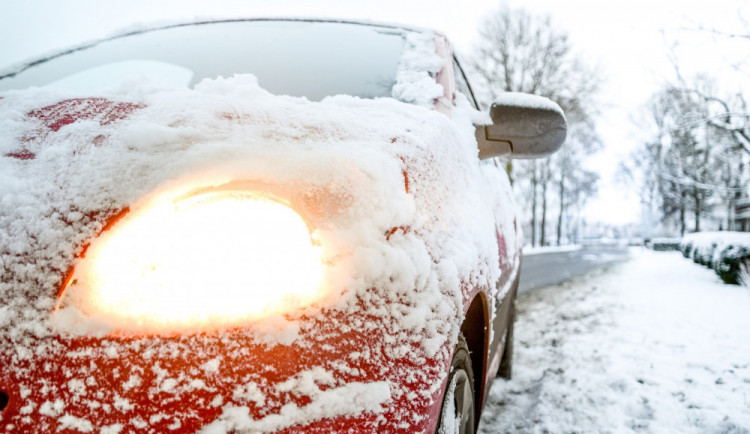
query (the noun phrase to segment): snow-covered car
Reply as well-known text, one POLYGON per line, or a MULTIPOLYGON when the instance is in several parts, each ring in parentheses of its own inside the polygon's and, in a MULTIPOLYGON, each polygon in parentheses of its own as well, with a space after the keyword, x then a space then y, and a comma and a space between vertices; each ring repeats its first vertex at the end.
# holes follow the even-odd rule
POLYGON ((95 431, 100 432, 398 432, 473 431, 495 376, 510 376, 514 301, 521 260, 521 243, 514 201, 501 157, 533 158, 554 152, 564 140, 567 124, 560 108, 545 98, 506 93, 485 112, 478 110, 466 80, 443 34, 397 26, 313 20, 254 20, 189 23, 138 30, 64 51, 0 72, 0 375, 0 425, 5 432, 95 431))

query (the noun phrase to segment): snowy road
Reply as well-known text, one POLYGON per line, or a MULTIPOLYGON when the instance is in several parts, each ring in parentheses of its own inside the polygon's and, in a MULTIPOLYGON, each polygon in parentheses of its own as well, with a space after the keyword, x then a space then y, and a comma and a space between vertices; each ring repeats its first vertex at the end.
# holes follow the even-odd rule
POLYGON ((631 260, 557 286, 545 288, 519 296, 513 381, 496 380, 480 425, 480 433, 525 432, 611 432, 750 433, 750 288, 722 284, 713 272, 686 259, 676 252, 654 252, 635 249, 631 260))
POLYGON ((584 246, 580 249, 564 251, 555 251, 547 253, 528 254, 524 255, 519 288, 519 293, 522 293, 547 286, 563 282, 569 279, 586 273, 600 267, 625 260, 628 256, 628 248, 623 246, 602 244, 584 246))

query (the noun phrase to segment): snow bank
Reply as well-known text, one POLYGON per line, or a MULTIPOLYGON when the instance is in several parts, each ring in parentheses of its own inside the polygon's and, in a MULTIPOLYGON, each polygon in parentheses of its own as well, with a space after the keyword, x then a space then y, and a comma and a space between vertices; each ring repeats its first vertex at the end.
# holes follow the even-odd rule
POLYGON ((527 245, 523 246, 523 252, 524 256, 542 254, 547 253, 566 252, 570 252, 580 250, 582 246, 577 244, 570 244, 572 245, 558 246, 538 246, 534 247, 527 245))
MULTIPOLYGON (((26 416, 36 420, 40 429, 74 428, 98 430, 106 427, 91 426, 102 408, 131 408, 121 400, 134 388, 147 388, 150 396, 161 392, 175 398, 217 385, 224 355, 204 351, 206 338, 195 334, 177 343, 154 336, 116 339, 131 326, 108 317, 91 317, 71 302, 52 314, 62 279, 70 266, 87 260, 77 258, 113 215, 128 208, 134 213, 151 198, 166 194, 179 195, 200 188, 225 186, 238 180, 274 189, 291 203, 307 206, 313 237, 323 250, 323 293, 316 303, 265 320, 245 323, 243 331, 216 330, 222 348, 244 347, 247 339, 266 345, 320 346, 313 335, 303 333, 335 317, 360 319, 346 326, 355 333, 369 334, 375 326, 388 338, 378 354, 361 353, 373 363, 407 358, 414 366, 422 366, 426 358, 446 362, 458 333, 462 308, 461 284, 494 286, 500 275, 494 218, 500 215, 509 253, 520 249, 513 235, 513 205, 508 180, 493 168, 479 165, 470 108, 463 106, 450 119, 432 110, 392 99, 364 100, 347 96, 330 97, 320 102, 268 94, 250 74, 202 81, 193 89, 171 87, 142 80, 131 81, 96 96, 41 89, 5 92, 0 100, 0 320, 0 351, 6 355, 2 371, 22 379, 33 393, 26 416), (204 366, 186 377, 170 378, 168 371, 153 364, 153 385, 137 372, 125 373, 120 387, 99 391, 71 413, 40 414, 32 402, 50 402, 56 392, 34 373, 41 363, 68 358, 81 359, 80 368, 69 376, 86 380, 100 375, 96 364, 82 362, 100 355, 99 350, 68 350, 67 341, 79 335, 102 336, 115 333, 102 355, 137 354, 147 359, 175 353, 204 366)), ((394 402, 412 393, 402 385, 399 366, 384 366, 389 383, 335 382, 326 389, 307 389, 313 400, 305 407, 283 407, 280 413, 255 421, 238 404, 245 396, 274 408, 282 404, 272 385, 259 382, 234 396, 216 395, 212 406, 223 406, 222 427, 271 429, 332 416, 374 412, 405 420, 413 417, 408 406, 395 407, 394 402)), ((423 35, 412 37, 395 96, 424 105, 438 88, 422 86, 439 62, 424 57, 432 40, 423 35)), ((431 385, 420 397, 420 405, 428 405, 445 376, 441 370, 432 370, 423 381, 431 385)), ((177 430, 181 419, 193 417, 189 408, 180 413, 154 416, 148 423, 172 419, 177 430)), ((130 425, 145 427, 143 418, 131 418, 130 425)), ((162 333, 138 327, 137 333, 162 333)))
POLYGON ((716 263, 722 259, 721 255, 728 247, 743 248, 750 251, 750 233, 744 232, 722 231, 720 232, 701 232, 685 235, 680 242, 680 250, 682 250, 684 256, 693 258, 696 262, 713 267, 716 263))
POLYGON ((543 289, 520 296, 517 301, 517 311, 514 377, 511 381, 495 380, 479 432, 626 432, 745 433, 750 425, 749 389, 750 319, 750 295, 747 288, 725 285, 710 271, 686 261, 676 252, 655 252, 639 248, 633 251, 634 259, 606 273, 575 280, 560 287, 543 289))
POLYGON ((683 237, 681 242, 683 246, 690 243, 693 249, 705 250, 711 248, 718 250, 725 246, 732 244, 748 247, 750 247, 750 233, 746 232, 721 231, 719 232, 699 232, 686 235, 683 237))

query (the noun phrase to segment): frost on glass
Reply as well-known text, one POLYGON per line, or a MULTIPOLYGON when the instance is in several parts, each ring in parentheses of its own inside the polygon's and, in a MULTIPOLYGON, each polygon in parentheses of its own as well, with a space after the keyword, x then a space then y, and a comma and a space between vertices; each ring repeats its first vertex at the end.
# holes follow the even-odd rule
POLYGON ((406 31, 365 25, 306 21, 242 21, 171 27, 105 40, 88 47, 29 66, 20 73, 0 79, 0 90, 21 89, 32 86, 69 85, 68 90, 96 90, 111 86, 126 78, 168 79, 170 83, 193 86, 205 78, 231 77, 237 74, 254 74, 262 87, 275 94, 307 97, 311 100, 319 100, 327 96, 343 94, 369 98, 391 96, 406 31), (90 79, 83 87, 77 77, 90 79))

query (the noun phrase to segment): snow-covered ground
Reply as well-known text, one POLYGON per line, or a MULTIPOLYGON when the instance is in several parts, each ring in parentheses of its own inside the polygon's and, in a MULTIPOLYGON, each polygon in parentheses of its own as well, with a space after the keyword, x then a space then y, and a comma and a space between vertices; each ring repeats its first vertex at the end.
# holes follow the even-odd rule
POLYGON ((494 385, 480 425, 480 432, 573 432, 750 433, 750 291, 747 287, 723 284, 712 271, 683 258, 679 252, 657 252, 635 249, 631 261, 560 286, 550 287, 522 295, 517 302, 518 316, 516 327, 514 378, 509 381, 498 379, 494 385))

